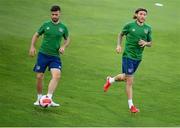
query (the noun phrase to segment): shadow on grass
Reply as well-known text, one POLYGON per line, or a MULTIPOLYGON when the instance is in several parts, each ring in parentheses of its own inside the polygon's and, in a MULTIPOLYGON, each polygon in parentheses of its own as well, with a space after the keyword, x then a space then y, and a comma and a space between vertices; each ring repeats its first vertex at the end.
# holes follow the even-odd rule
POLYGON ((51 107, 45 108, 38 106, 34 106, 33 109, 33 113, 36 114, 40 115, 43 114, 56 114, 60 115, 64 112, 59 108, 61 107, 51 107))

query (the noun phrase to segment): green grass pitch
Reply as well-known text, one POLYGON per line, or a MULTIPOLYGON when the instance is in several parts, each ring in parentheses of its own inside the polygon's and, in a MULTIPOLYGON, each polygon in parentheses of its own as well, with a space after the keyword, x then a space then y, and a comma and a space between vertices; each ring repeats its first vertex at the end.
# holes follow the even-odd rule
MULTIPOLYGON (((159 0, 157 1, 165 5, 161 7, 154 6, 157 0, 8 0, 0 0, 0 126, 99 126, 180 126, 180 37, 180 12, 180 0, 159 0), (62 11, 62 20, 68 26, 71 37, 71 43, 63 56, 61 56, 63 63, 62 78, 54 96, 54 100, 62 105, 60 108, 51 108, 45 109, 33 106, 33 102, 36 100, 35 79, 35 75, 32 71, 36 58, 29 58, 28 52, 32 36, 42 23, 50 18, 49 7, 54 4, 61 5, 62 11), (117 35, 128 21, 132 21, 132 17, 134 10, 139 7, 144 7, 149 10, 148 14, 147 23, 151 25, 153 30, 153 47, 145 49, 144 53, 143 60, 135 76, 134 91, 134 103, 140 108, 141 112, 133 116, 129 113, 128 109, 124 83, 117 83, 109 89, 107 93, 103 93, 103 85, 107 75, 115 75, 121 72, 121 54, 116 54, 115 52, 117 35)), ((44 89, 44 93, 46 93, 48 81, 50 80, 50 73, 46 72, 44 89)), ((41 38, 35 47, 39 48, 41 42, 41 38)))

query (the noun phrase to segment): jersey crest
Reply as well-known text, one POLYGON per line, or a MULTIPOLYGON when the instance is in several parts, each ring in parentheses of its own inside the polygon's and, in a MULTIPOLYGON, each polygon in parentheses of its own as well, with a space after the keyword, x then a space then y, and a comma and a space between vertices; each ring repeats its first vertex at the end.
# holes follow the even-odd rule
POLYGON ((63 32, 65 31, 61 28, 59 28, 59 32, 63 32))
POLYGON ((144 33, 147 34, 148 34, 148 29, 144 29, 144 33))

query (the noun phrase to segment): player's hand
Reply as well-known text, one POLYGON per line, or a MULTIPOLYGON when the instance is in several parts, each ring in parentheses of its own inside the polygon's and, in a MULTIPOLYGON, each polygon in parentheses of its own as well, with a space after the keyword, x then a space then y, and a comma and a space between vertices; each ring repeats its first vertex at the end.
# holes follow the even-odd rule
POLYGON ((63 48, 62 46, 59 50, 60 54, 64 54, 65 50, 64 46, 63 48))
POLYGON ((122 52, 122 47, 121 46, 117 46, 116 51, 118 54, 122 52))
POLYGON ((140 40, 138 44, 141 46, 139 47, 145 47, 147 44, 147 42, 143 40, 140 40))
POLYGON ((34 57, 36 53, 36 51, 35 47, 31 47, 29 51, 29 56, 34 57))

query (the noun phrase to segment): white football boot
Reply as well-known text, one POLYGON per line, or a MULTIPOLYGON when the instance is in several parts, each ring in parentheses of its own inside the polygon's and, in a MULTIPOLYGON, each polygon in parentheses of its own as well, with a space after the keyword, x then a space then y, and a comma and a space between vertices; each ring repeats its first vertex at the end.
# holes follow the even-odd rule
POLYGON ((39 106, 40 104, 39 105, 39 100, 38 100, 35 102, 34 103, 35 106, 39 106))
POLYGON ((59 107, 61 105, 59 104, 58 104, 52 101, 51 106, 52 107, 59 107))

